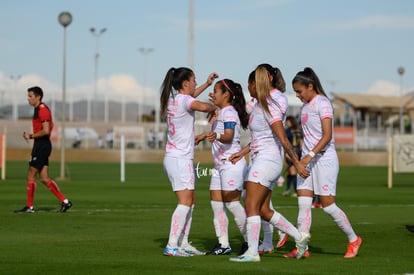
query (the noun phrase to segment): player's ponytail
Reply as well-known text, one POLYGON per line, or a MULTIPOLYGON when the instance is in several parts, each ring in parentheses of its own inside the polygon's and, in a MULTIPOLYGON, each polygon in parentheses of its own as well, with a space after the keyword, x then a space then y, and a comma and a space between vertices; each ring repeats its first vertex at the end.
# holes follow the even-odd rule
POLYGON ((292 81, 292 85, 296 83, 298 83, 306 87, 307 87, 311 84, 313 85, 313 89, 314 89, 316 93, 324 96, 327 97, 327 96, 324 90, 318 77, 311 67, 307 67, 302 71, 298 72, 292 81))
POLYGON ((220 86, 223 92, 223 93, 227 91, 231 94, 230 95, 229 101, 233 107, 234 107, 238 114, 242 128, 247 129, 249 116, 246 110, 246 103, 242 88, 240 84, 233 81, 229 79, 224 79, 218 82, 217 82, 220 86))
POLYGON ((168 101, 170 96, 174 97, 174 90, 179 91, 182 87, 183 81, 190 80, 190 77, 194 74, 192 70, 184 67, 176 68, 173 67, 168 70, 161 87, 160 107, 162 117, 166 116, 168 101))
POLYGON ((162 84, 161 89, 160 105, 161 107, 161 116, 165 118, 166 113, 167 105, 170 95, 174 96, 173 94, 172 85, 174 73, 175 68, 170 68, 167 73, 162 84))
POLYGON ((269 78, 271 82, 271 87, 276 89, 282 92, 282 93, 286 91, 286 84, 281 72, 280 69, 269 64, 265 63, 261 64, 257 67, 264 67, 267 71, 269 75, 269 78))
POLYGON ((272 71, 273 71, 273 75, 272 86, 277 89, 283 93, 286 91, 286 83, 279 68, 275 67, 274 67, 272 71))
POLYGON ((270 112, 268 104, 267 99, 270 95, 271 85, 270 79, 270 75, 264 65, 260 65, 256 68, 255 73, 255 80, 257 99, 266 113, 270 114, 270 112))

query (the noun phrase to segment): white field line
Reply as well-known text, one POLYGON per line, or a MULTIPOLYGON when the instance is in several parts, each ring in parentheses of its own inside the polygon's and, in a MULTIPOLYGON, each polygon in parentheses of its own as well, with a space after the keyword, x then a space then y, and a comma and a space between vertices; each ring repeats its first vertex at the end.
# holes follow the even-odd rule
MULTIPOLYGON (((118 205, 120 206, 111 209, 107 208, 98 208, 94 209, 94 206, 87 210, 88 213, 105 212, 126 212, 124 211, 133 212, 144 212, 158 210, 168 211, 172 211, 174 205, 171 206, 171 208, 167 208, 163 205, 153 205, 149 206, 135 205, 118 205)), ((352 205, 341 205, 342 208, 346 207, 347 208, 413 208, 414 204, 382 204, 376 205, 360 204, 358 205, 354 204, 352 205)), ((274 205, 276 209, 290 209, 297 208, 297 205, 287 206, 280 206, 274 205)), ((71 209, 70 212, 77 212, 77 209, 71 209)))

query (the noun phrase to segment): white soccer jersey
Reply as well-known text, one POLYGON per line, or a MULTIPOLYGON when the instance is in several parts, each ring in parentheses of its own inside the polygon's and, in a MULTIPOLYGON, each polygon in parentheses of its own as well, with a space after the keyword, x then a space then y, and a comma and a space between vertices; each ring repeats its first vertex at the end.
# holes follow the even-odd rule
POLYGON ((167 120, 168 134, 166 148, 166 156, 181 158, 192 159, 194 158, 194 122, 195 118, 194 113, 190 107, 195 99, 191 95, 178 94, 169 98, 167 109, 167 120))
POLYGON ((246 105, 246 112, 250 115, 253 109, 255 104, 256 104, 257 100, 255 98, 251 98, 251 99, 246 105))
POLYGON ((235 123, 234 134, 233 138, 232 143, 228 144, 221 143, 219 140, 215 140, 212 145, 212 152, 214 160, 216 167, 219 167, 223 162, 227 161, 229 156, 241 150, 240 139, 240 135, 241 125, 239 117, 237 112, 233 106, 227 106, 219 111, 218 117, 212 126, 212 131, 216 132, 220 134, 224 134, 224 123, 235 123))
MULTIPOLYGON (((303 133, 303 138, 304 138, 302 150, 302 156, 304 156, 310 152, 316 145, 321 139, 323 134, 322 129, 322 120, 326 118, 333 118, 333 109, 329 99, 326 96, 316 95, 310 102, 304 103, 301 109, 301 121, 303 133)), ((336 157, 336 153, 334 144, 334 140, 333 131, 332 132, 332 138, 322 151, 325 158, 326 157, 332 156, 336 157)))
POLYGON ((284 124, 288 106, 288 101, 286 96, 278 90, 275 89, 270 92, 270 96, 267 100, 269 108, 270 114, 266 113, 259 102, 255 101, 254 106, 249 118, 250 140, 250 149, 252 157, 253 155, 260 153, 260 155, 271 159, 280 158, 282 153, 282 147, 280 142, 269 126, 278 121, 282 121, 284 124))

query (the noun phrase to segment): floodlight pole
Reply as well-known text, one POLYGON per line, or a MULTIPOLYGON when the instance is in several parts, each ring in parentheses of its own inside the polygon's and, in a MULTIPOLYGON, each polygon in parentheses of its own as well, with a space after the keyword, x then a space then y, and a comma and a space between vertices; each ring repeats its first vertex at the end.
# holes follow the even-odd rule
POLYGON ((138 120, 140 124, 142 121, 143 108, 145 95, 146 89, 147 69, 148 55, 155 50, 153 49, 155 48, 139 48, 138 51, 144 56, 143 75, 143 86, 142 97, 139 102, 138 111, 138 120))
POLYGON ((188 32, 189 36, 188 45, 188 66, 192 69, 194 70, 194 2, 193 0, 189 0, 189 19, 188 32))
POLYGON ((17 87, 17 83, 20 79, 21 77, 20 75, 14 76, 13 75, 9 77, 13 80, 13 101, 12 114, 13 120, 17 121, 19 117, 18 112, 18 101, 17 94, 18 92, 17 87))
MULTIPOLYGON (((94 60, 94 84, 92 108, 91 107, 91 103, 89 100, 88 103, 87 121, 90 122, 92 117, 95 115, 96 104, 97 96, 97 91, 98 71, 98 63, 100 55, 99 52, 99 39, 102 34, 108 29, 104 28, 103 28, 99 31, 92 27, 90 30, 91 34, 96 38, 96 44, 94 60)), ((107 122, 106 119, 105 122, 107 122)))
POLYGON ((60 172, 60 178, 63 179, 65 178, 65 118, 66 120, 65 113, 65 109, 66 101, 65 103, 66 91, 66 27, 71 24, 72 20, 72 15, 68 12, 61 12, 58 17, 59 23, 64 27, 63 50, 63 69, 62 92, 62 105, 61 112, 62 110, 61 117, 61 139, 60 137, 61 143, 61 156, 60 163, 61 161, 60 172))
POLYGON ((399 110, 400 128, 400 134, 404 134, 404 128, 403 109, 403 76, 405 72, 405 70, 403 66, 399 67, 397 71, 400 76, 400 87, 399 105, 399 110))

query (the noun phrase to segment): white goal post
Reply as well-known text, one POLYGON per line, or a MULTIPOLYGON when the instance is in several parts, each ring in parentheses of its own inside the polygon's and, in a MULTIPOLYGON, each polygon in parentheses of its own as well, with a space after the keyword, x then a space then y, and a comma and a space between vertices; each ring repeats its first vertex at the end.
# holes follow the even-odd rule
POLYGON ((5 132, 1 133, 0 134, 0 160, 1 176, 1 180, 5 180, 6 176, 6 136, 5 132))

